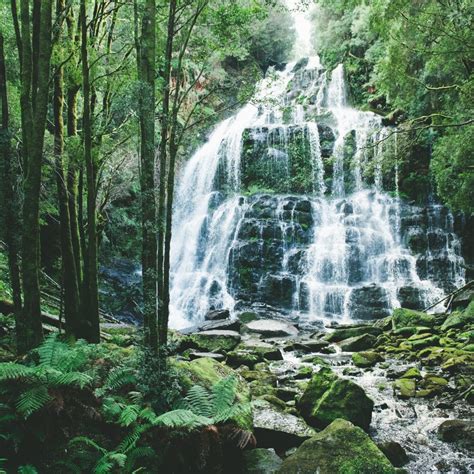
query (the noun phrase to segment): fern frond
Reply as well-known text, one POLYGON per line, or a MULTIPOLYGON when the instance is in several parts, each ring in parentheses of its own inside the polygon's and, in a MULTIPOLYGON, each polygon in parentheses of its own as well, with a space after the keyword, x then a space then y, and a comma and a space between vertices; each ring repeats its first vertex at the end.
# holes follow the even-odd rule
POLYGON ((97 451, 104 455, 108 452, 93 440, 92 439, 85 436, 80 436, 72 439, 68 444, 71 447, 78 444, 81 445, 92 448, 97 451))
POLYGON ((108 455, 106 455, 99 459, 99 460, 95 466, 94 469, 94 474, 107 474, 111 472, 114 466, 114 464, 110 459, 108 455))
POLYGON ((35 369, 26 366, 18 363, 6 362, 8 363, 0 363, 0 382, 5 381, 10 381, 22 379, 26 378, 26 379, 35 377, 35 369))
POLYGON ((128 384, 135 385, 137 382, 136 374, 134 369, 130 367, 118 367, 110 372, 101 390, 102 394, 107 390, 116 391, 128 384))
POLYGON ((138 447, 131 450, 127 455, 127 460, 125 466, 126 472, 132 472, 136 465, 138 461, 143 459, 155 457, 156 453, 151 447, 145 446, 147 447, 138 447))
POLYGON ((212 425, 213 421, 211 418, 198 415, 189 410, 179 409, 167 412, 157 417, 155 424, 170 428, 181 428, 191 430, 204 426, 212 425))
POLYGON ((121 413, 119 419, 119 424, 123 426, 129 426, 137 420, 140 412, 142 408, 138 405, 126 405, 122 412, 121 413))
POLYGON ((212 412, 216 418, 221 418, 234 403, 236 396, 237 385, 238 381, 235 376, 229 376, 222 379, 213 386, 212 391, 212 412))
POLYGON ((199 385, 193 385, 189 390, 183 402, 184 407, 193 412, 194 414, 210 418, 213 413, 213 406, 211 394, 203 387, 199 385))
POLYGON ((27 419, 31 414, 45 406, 51 399, 47 389, 45 386, 38 386, 30 389, 21 394, 18 398, 16 403, 16 407, 19 412, 27 419))
POLYGON ((87 374, 79 372, 70 372, 68 373, 61 373, 53 377, 51 381, 53 384, 63 386, 77 386, 83 388, 88 385, 93 381, 92 377, 87 374))
POLYGON ((63 342, 58 340, 57 334, 52 334, 47 337, 43 343, 39 346, 37 350, 39 357, 39 366, 43 366, 58 367, 60 364, 61 356, 66 352, 70 350, 70 348, 67 344, 63 342))
POLYGON ((117 452, 126 453, 131 449, 133 449, 138 441, 139 441, 143 433, 144 433, 153 426, 150 424, 146 424, 142 425, 137 425, 122 441, 119 445, 116 450, 117 452))
POLYGON ((213 418, 215 423, 223 423, 231 420, 235 422, 239 425, 247 426, 251 420, 252 415, 251 406, 249 403, 238 403, 228 408, 223 410, 213 418))
POLYGON ((152 424, 154 424, 157 418, 156 414, 151 408, 147 407, 140 411, 139 418, 144 420, 152 424))
POLYGON ((62 460, 55 462, 52 467, 52 469, 55 468, 54 472, 58 472, 62 473, 69 472, 73 474, 81 474, 82 470, 77 465, 70 461, 65 460, 62 460))

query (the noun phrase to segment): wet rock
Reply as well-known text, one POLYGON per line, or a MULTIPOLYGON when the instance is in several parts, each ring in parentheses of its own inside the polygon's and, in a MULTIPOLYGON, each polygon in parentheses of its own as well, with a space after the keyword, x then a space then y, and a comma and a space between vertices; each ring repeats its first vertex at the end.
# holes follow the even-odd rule
POLYGON ((456 311, 450 314, 445 321, 441 327, 441 331, 444 332, 454 328, 462 328, 468 325, 474 323, 474 303, 471 303, 468 308, 462 312, 456 311))
POLYGON ((264 294, 265 292, 265 301, 272 304, 285 308, 291 308, 293 303, 293 296, 296 286, 295 278, 293 276, 285 275, 270 275, 266 278, 264 294))
POLYGON ((345 339, 363 335, 364 334, 369 334, 377 336, 383 333, 383 330, 377 327, 366 325, 349 325, 347 326, 342 326, 338 327, 332 332, 328 334, 323 338, 329 342, 339 342, 345 339))
POLYGON ((363 335, 353 337, 339 342, 339 347, 340 345, 342 351, 348 352, 352 352, 363 351, 371 348, 375 345, 376 341, 376 337, 370 334, 361 334, 363 335))
POLYGON ((197 333, 190 336, 192 342, 202 351, 212 352, 221 351, 230 351, 236 348, 241 339, 240 334, 234 331, 226 330, 210 330, 197 333))
POLYGON ((351 293, 349 307, 351 313, 355 319, 362 319, 366 320, 377 319, 387 317, 390 313, 389 296, 387 290, 379 286, 374 284, 363 287, 354 289, 351 293))
POLYGON ((246 330, 251 333, 261 334, 261 336, 270 338, 273 337, 284 337, 295 336, 299 333, 295 326, 281 321, 271 320, 256 320, 258 321, 253 321, 245 325, 246 330))
POLYGON ((474 448, 474 421, 470 420, 448 420, 443 422, 438 428, 438 436, 442 441, 459 443, 469 448, 474 448))
POLYGON ((323 349, 327 348, 329 346, 329 342, 322 340, 306 340, 299 342, 291 343, 284 347, 284 351, 299 351, 304 353, 319 352, 323 349))
POLYGON ((277 455, 273 449, 256 448, 258 449, 247 450, 243 452, 243 472, 251 474, 273 474, 277 472, 281 466, 282 462, 281 458, 277 455))
POLYGON ((397 397, 401 399, 407 399, 415 396, 416 392, 416 382, 414 379, 403 378, 397 379, 394 383, 394 390, 397 397))
POLYGON ((360 352, 357 352, 352 355, 352 359, 355 366, 362 368, 367 368, 375 366, 379 362, 383 360, 380 354, 374 351, 364 351, 360 352))
POLYGON ((348 473, 367 474, 391 474, 396 472, 386 457, 364 431, 345 420, 337 419, 324 430, 303 443, 297 450, 284 461, 280 472, 287 474, 344 474, 348 473))
POLYGON ((222 330, 239 331, 242 324, 240 321, 236 320, 228 319, 223 320, 218 320, 208 321, 199 326, 199 331, 222 330))
POLYGON ((208 312, 205 316, 205 320, 209 321, 224 320, 230 318, 230 313, 228 309, 219 309, 221 310, 216 310, 208 312))
POLYGON ((417 310, 421 308, 422 302, 422 296, 419 288, 410 286, 407 286, 399 288, 397 295, 399 301, 402 307, 409 309, 417 310))
POLYGON ((474 286, 472 283, 470 287, 466 288, 455 296, 452 303, 452 307, 455 309, 461 309, 467 308, 471 303, 471 311, 474 311, 474 306, 471 301, 474 301, 474 286))
POLYGON ((283 360, 282 351, 278 347, 260 340, 256 339, 251 339, 247 340, 244 340, 237 348, 260 354, 263 358, 269 361, 274 361, 283 360))
POLYGON ((330 368, 322 368, 319 372, 314 375, 297 404, 297 408, 308 423, 317 428, 323 428, 327 426, 337 418, 341 418, 346 419, 366 430, 368 429, 372 418, 373 402, 365 393, 363 389, 352 381, 339 378, 330 368))
POLYGON ((406 371, 405 372, 402 376, 402 378, 406 378, 410 379, 421 380, 422 378, 421 374, 418 368, 414 367, 412 367, 406 371))
POLYGON ((242 365, 252 368, 259 362, 263 361, 263 357, 260 354, 242 350, 236 350, 227 352, 226 357, 226 364, 232 367, 236 368, 242 365))
POLYGON ((314 430, 307 425, 304 420, 293 415, 283 412, 265 400, 254 400, 252 404, 254 431, 257 441, 258 446, 263 447, 273 447, 278 451, 282 451, 294 446, 299 446, 302 442, 315 434, 314 430))
POLYGON ((410 326, 420 326, 433 327, 436 322, 434 316, 418 311, 402 308, 398 308, 393 311, 392 321, 394 329, 410 326))
POLYGON ((387 441, 376 444, 379 448, 385 455, 389 460, 394 467, 401 467, 408 463, 409 459, 404 448, 397 442, 393 441, 387 441))
POLYGON ((220 362, 224 361, 225 357, 224 355, 216 353, 204 352, 191 352, 189 355, 190 359, 193 360, 203 358, 210 358, 220 362))

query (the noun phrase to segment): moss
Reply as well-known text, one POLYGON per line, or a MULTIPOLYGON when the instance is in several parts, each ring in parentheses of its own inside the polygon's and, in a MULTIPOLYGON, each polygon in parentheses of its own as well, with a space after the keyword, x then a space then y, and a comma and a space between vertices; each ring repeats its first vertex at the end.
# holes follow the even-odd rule
POLYGON ((401 378, 394 381, 394 388, 396 393, 399 398, 404 399, 410 398, 415 396, 416 392, 416 383, 414 379, 401 378))
POLYGON ((394 310, 392 319, 393 329, 396 329, 409 326, 423 326, 432 327, 435 325, 436 321, 434 317, 425 313, 404 308, 398 308, 394 310))
POLYGON ((355 366, 362 368, 366 368, 373 367, 376 363, 381 361, 382 357, 377 352, 373 351, 365 351, 352 354, 352 359, 355 366))
POLYGON ((281 471, 287 474, 313 474, 317 472, 321 474, 392 474, 396 472, 390 462, 363 430, 342 419, 337 419, 324 430, 303 443, 298 450, 284 461, 281 471))

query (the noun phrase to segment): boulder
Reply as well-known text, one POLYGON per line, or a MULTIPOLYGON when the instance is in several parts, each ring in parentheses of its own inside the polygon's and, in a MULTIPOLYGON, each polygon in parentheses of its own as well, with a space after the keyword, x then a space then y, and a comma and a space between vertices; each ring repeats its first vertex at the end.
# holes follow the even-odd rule
POLYGON ((254 430, 258 446, 265 448, 273 447, 278 451, 283 451, 291 447, 298 446, 305 440, 309 438, 315 434, 314 430, 307 425, 303 419, 284 412, 280 410, 275 406, 264 400, 259 399, 252 402, 254 430))
POLYGON ((328 347, 330 343, 324 340, 303 340, 305 341, 291 343, 284 347, 284 351, 299 351, 305 353, 319 352, 324 349, 328 347))
POLYGON ((374 403, 360 386, 349 380, 340 378, 330 368, 323 368, 312 377, 297 404, 298 410, 309 424, 317 428, 324 428, 337 418, 341 418, 346 419, 366 430, 369 428, 371 420, 374 403))
POLYGON ((247 450, 243 452, 243 472, 251 474, 273 474, 277 472, 281 466, 282 462, 281 458, 277 455, 273 449, 256 448, 258 449, 247 450))
POLYGON ((452 303, 452 307, 456 309, 464 309, 470 305, 472 310, 474 310, 474 306, 473 302, 474 298, 474 284, 472 284, 466 288, 455 296, 452 303))
POLYGON ((413 310, 404 308, 398 308, 393 311, 392 322, 394 329, 411 326, 421 326, 432 327, 435 325, 436 321, 434 316, 418 311, 413 310))
POLYGON ((196 345, 199 350, 208 352, 225 351, 232 351, 240 343, 241 337, 238 332, 227 330, 210 330, 208 331, 203 331, 190 336, 191 341, 196 345))
POLYGON ((230 317, 230 313, 228 309, 219 309, 221 310, 217 310, 209 311, 205 316, 205 320, 208 321, 212 321, 229 319, 230 317))
POLYGON ((226 363, 232 367, 236 368, 242 365, 252 368, 259 362, 263 361, 263 357, 260 353, 255 353, 243 350, 236 350, 227 352, 226 357, 226 363))
POLYGON ((363 335, 364 334, 369 334, 377 336, 383 333, 382 329, 374 326, 364 325, 348 325, 338 327, 332 332, 326 335, 324 339, 329 342, 339 342, 345 339, 363 335))
POLYGON ((362 429, 345 420, 337 419, 321 432, 306 441, 291 455, 284 461, 279 472, 284 474, 395 474, 396 470, 382 452, 362 429))
POLYGON ((474 301, 463 312, 457 311, 454 312, 449 315, 441 327, 441 331, 446 331, 450 329, 457 328, 461 328, 465 327, 469 324, 474 324, 474 301))
POLYGON ((291 324, 281 321, 265 319, 253 321, 244 325, 244 327, 248 332, 253 333, 260 334, 261 336, 270 338, 273 337, 283 337, 296 336, 298 332, 297 328, 291 324))
POLYGON ((363 351, 352 354, 352 359, 355 366, 362 368, 367 368, 375 366, 377 362, 379 362, 383 360, 380 354, 374 351, 363 351))
POLYGON ((242 324, 239 320, 224 319, 222 320, 213 320, 205 322, 199 326, 199 331, 222 330, 239 331, 242 324))
POLYGON ((213 358, 200 358, 190 361, 175 360, 171 361, 171 365, 178 373, 180 384, 185 392, 194 385, 200 385, 208 389, 210 389, 223 378, 233 375, 238 378, 238 383, 237 396, 240 401, 248 401, 250 398, 250 390, 245 380, 235 371, 229 367, 217 361, 213 358))
POLYGON ((409 459, 404 448, 397 442, 393 441, 387 441, 376 444, 379 448, 385 455, 389 460, 394 467, 401 467, 408 463, 409 459))
MULTIPOLYGON (((389 295, 386 289, 374 284, 354 289, 351 294, 349 304, 349 309, 354 318, 365 320, 380 319, 388 316, 390 313, 389 295)), ((352 267, 359 269, 361 265, 359 260, 357 259, 352 267)))
POLYGON ((362 334, 362 335, 349 338, 344 340, 339 343, 342 351, 349 352, 354 352, 363 351, 371 348, 375 345, 376 341, 376 337, 370 334, 362 334))
POLYGON ((394 383, 394 390, 397 397, 401 399, 407 399, 415 396, 416 392, 416 380, 409 378, 399 378, 394 383))
POLYGON ((210 358, 220 362, 224 362, 225 356, 221 354, 208 352, 191 352, 189 355, 190 359, 193 360, 203 358, 210 358))
POLYGON ((438 436, 442 441, 459 443, 471 449, 474 448, 474 421, 470 420, 461 420, 458 419, 454 420, 448 420, 443 422, 438 428, 438 436))

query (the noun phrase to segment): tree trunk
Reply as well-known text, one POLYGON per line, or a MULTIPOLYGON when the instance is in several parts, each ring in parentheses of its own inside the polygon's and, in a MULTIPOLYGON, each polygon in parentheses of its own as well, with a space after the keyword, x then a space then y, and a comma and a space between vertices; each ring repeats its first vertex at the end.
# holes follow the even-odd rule
MULTIPOLYGON (((2 187, 3 193, 1 197, 2 221, 3 225, 5 242, 7 246, 9 273, 13 296, 13 310, 15 317, 16 327, 19 328, 21 324, 21 291, 20 272, 18 259, 19 247, 19 242, 17 236, 19 229, 18 217, 15 211, 18 205, 15 193, 15 174, 13 170, 11 142, 11 133, 9 127, 9 109, 7 89, 7 80, 4 50, 4 38, 0 32, 0 90, 1 112, 0 145, 0 178, 2 182, 2 187)), ((20 328, 19 335, 24 332, 20 328)))
MULTIPOLYGON (((77 279, 76 265, 72 240, 68 198, 67 183, 63 162, 64 146, 64 123, 63 119, 64 97, 63 79, 64 75, 63 66, 59 66, 54 77, 54 96, 53 100, 54 120, 54 142, 55 168, 58 197, 58 203, 60 219, 60 233, 64 295, 64 312, 66 329, 66 333, 75 337, 79 336, 79 283, 77 279)), ((64 0, 57 0, 57 16, 59 17, 63 12, 65 7, 64 0)))
POLYGON ((33 58, 31 51, 31 44, 29 6, 28 0, 21 1, 22 47, 22 87, 21 102, 26 108, 23 113, 24 122, 22 126, 26 132, 27 140, 25 152, 26 172, 24 183, 22 260, 22 273, 24 292, 23 321, 25 328, 25 332, 20 350, 27 350, 38 345, 43 339, 41 320, 39 276, 40 258, 39 250, 40 246, 39 204, 41 180, 42 160, 48 101, 51 48, 51 34, 52 0, 42 0, 39 22, 38 47, 34 49, 38 54, 37 58, 33 58), (33 63, 37 69, 34 83, 36 90, 32 91, 33 63), (36 104, 32 100, 32 93, 36 99, 36 104))
POLYGON ((166 193, 167 173, 167 155, 169 128, 170 100, 171 64, 173 53, 173 45, 175 24, 176 4, 176 0, 170 0, 169 5, 168 26, 165 56, 165 62, 163 79, 164 83, 161 120, 161 138, 159 152, 160 175, 159 186, 158 229, 158 297, 159 301, 158 314, 158 336, 160 348, 167 344, 167 333, 168 329, 167 318, 168 311, 165 307, 164 268, 164 259, 166 224, 166 201, 167 197, 166 193))
POLYGON ((141 133, 140 154, 141 172, 140 176, 141 194, 142 228, 142 263, 144 310, 144 335, 145 343, 153 350, 157 350, 157 280, 157 276, 156 202, 154 172, 155 174, 155 96, 156 14, 156 0, 146 0, 142 20, 141 40, 139 50, 139 63, 138 72, 141 85, 140 104, 140 129, 141 133))
POLYGON ((87 43, 88 39, 86 11, 86 0, 81 0, 80 6, 81 24, 81 47, 83 90, 83 133, 84 155, 86 167, 87 193, 87 284, 84 294, 86 324, 84 336, 89 342, 100 342, 100 337, 98 291, 98 277, 97 272, 98 260, 97 237, 96 208, 96 164, 92 152, 91 100, 91 89, 90 82, 87 43))

